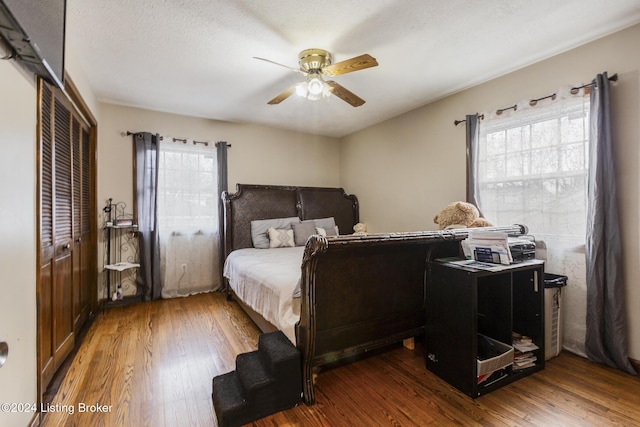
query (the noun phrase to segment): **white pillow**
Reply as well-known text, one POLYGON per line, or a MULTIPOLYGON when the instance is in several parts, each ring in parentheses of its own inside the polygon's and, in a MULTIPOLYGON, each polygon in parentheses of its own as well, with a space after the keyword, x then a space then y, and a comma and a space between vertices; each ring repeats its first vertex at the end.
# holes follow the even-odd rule
POLYGON ((295 247, 294 234, 293 229, 277 229, 272 227, 268 229, 269 241, 269 248, 291 247, 295 247))
POLYGON ((332 227, 328 227, 324 228, 320 227, 316 227, 316 231, 318 235, 325 236, 335 236, 339 235, 339 231, 338 226, 334 226, 332 227))
POLYGON ((287 218, 281 218, 251 221, 251 232, 253 247, 261 249, 268 249, 270 246, 270 240, 267 233, 268 229, 272 227, 276 229, 291 229, 291 223, 299 223, 300 219, 297 217, 289 217, 287 218))

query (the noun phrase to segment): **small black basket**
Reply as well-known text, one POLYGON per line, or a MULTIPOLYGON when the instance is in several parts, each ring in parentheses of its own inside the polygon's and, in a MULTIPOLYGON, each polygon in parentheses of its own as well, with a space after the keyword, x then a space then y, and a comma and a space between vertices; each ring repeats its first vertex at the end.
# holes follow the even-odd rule
POLYGON ((568 278, 567 276, 554 274, 550 273, 544 273, 544 284, 545 288, 560 288, 566 286, 568 278))

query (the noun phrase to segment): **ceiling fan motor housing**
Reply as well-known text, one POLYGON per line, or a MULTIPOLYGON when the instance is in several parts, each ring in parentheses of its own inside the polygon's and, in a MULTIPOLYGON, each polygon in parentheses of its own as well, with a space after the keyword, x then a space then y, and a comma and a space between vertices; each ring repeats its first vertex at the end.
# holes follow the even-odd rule
POLYGON ((331 55, 328 51, 321 49, 305 49, 298 55, 301 72, 302 71, 309 73, 313 71, 319 72, 318 71, 332 63, 332 59, 331 55))

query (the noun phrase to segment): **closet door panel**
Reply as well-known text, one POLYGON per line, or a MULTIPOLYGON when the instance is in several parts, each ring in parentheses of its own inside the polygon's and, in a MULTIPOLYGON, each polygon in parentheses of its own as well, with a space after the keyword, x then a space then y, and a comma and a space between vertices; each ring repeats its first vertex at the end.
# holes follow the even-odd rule
POLYGON ((92 221, 91 223, 92 213, 92 189, 91 172, 93 167, 91 145, 91 134, 89 128, 83 126, 81 133, 81 168, 80 172, 81 176, 80 201, 81 206, 80 213, 80 248, 81 254, 80 301, 81 313, 79 323, 84 323, 91 309, 92 282, 91 257, 92 221))
POLYGON ((81 191, 82 177, 81 172, 82 166, 81 161, 82 157, 81 142, 81 126, 79 121, 76 117, 72 117, 72 156, 73 160, 72 165, 72 233, 73 237, 72 248, 73 255, 72 260, 73 306, 73 330, 77 331, 82 322, 82 316, 83 314, 81 298, 82 271, 81 234, 81 203, 82 195, 81 191))
POLYGON ((62 247, 71 243, 72 235, 72 169, 71 124, 71 114, 64 103, 59 99, 55 99, 54 126, 54 174, 55 178, 54 185, 54 205, 55 209, 54 214, 55 221, 54 236, 54 243, 56 247, 56 253, 62 247))
POLYGON ((62 254, 60 257, 56 257, 53 269, 53 279, 54 283, 53 290, 53 305, 54 309, 53 318, 54 322, 53 327, 54 353, 55 368, 58 368, 73 348, 74 344, 73 322, 72 311, 72 300, 73 295, 71 281, 72 256, 69 250, 66 254, 62 254))
POLYGON ((55 99, 54 124, 54 242, 55 257, 53 268, 53 332, 56 370, 73 348, 73 308, 72 243, 72 162, 71 117, 70 106, 59 97, 55 99))
POLYGON ((52 271, 53 266, 50 262, 41 267, 40 272, 40 285, 38 291, 38 331, 39 335, 38 358, 38 363, 41 384, 48 384, 55 373, 54 358, 55 351, 53 343, 53 337, 51 332, 53 328, 53 323, 52 310, 53 306, 52 271))

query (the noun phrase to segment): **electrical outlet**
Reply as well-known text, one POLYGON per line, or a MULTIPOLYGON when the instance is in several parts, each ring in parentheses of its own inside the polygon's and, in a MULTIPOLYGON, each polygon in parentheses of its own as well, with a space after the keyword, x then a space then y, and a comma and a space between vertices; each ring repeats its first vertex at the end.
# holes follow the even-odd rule
POLYGON ((187 265, 188 264, 184 263, 182 265, 181 263, 182 272, 185 273, 187 269, 187 265))

